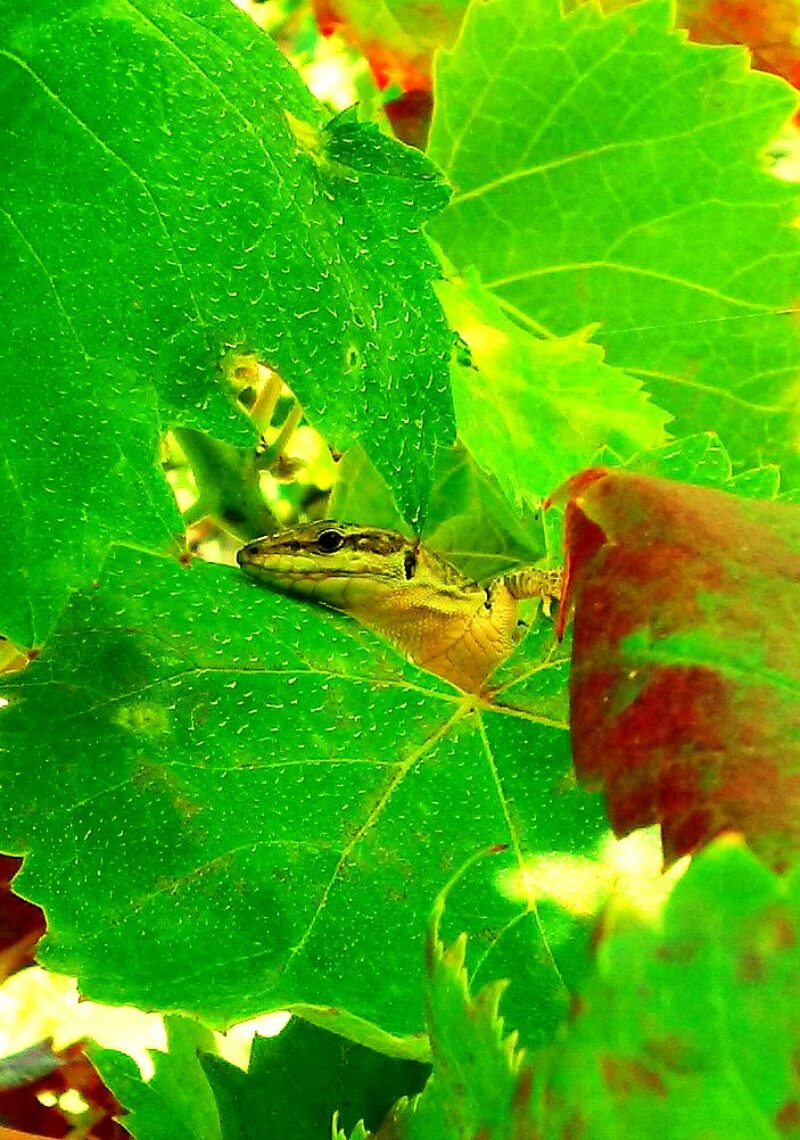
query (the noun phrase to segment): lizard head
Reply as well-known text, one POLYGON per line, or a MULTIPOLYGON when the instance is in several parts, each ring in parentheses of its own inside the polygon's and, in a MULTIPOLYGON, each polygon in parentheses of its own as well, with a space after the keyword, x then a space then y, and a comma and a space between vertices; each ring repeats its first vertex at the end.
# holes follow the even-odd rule
POLYGON ((405 656, 468 692, 478 692, 492 669, 510 652, 516 619, 516 597, 501 583, 498 588, 484 588, 465 576, 451 563, 396 531, 323 520, 254 540, 237 552, 238 563, 249 576, 277 591, 344 611, 390 640, 405 656))
POLYGON ((420 546, 419 542, 394 531, 327 520, 302 525, 278 534, 254 540, 238 551, 237 562, 247 574, 275 590, 308 599, 347 611, 357 612, 400 590, 441 583, 443 565, 452 571, 452 567, 420 546))

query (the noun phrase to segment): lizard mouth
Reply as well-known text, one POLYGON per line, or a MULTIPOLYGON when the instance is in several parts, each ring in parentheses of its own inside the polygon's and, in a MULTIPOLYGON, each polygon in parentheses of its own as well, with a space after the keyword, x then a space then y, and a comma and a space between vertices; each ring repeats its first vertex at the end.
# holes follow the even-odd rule
POLYGON ((349 567, 340 565, 321 564, 310 556, 295 554, 288 555, 284 552, 264 550, 260 543, 254 542, 243 547, 236 554, 237 563, 247 573, 256 576, 266 576, 270 581, 285 580, 316 582, 323 580, 362 577, 392 580, 392 575, 370 569, 368 575, 363 566, 355 565, 349 567))
POLYGON ((239 549, 236 554, 236 559, 238 564, 243 567, 255 564, 261 554, 259 547, 259 543, 250 543, 239 549))

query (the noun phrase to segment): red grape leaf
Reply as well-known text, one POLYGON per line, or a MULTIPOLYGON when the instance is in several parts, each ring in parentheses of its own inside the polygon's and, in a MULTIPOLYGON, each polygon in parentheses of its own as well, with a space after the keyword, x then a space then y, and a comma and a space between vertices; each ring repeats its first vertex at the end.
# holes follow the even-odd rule
POLYGON ((45 1140, 58 1137, 81 1137, 85 1140, 127 1140, 130 1133, 113 1118, 123 1112, 122 1106, 104 1084, 85 1054, 83 1042, 78 1041, 57 1052, 52 1049, 52 1042, 47 1040, 10 1057, 3 1058, 0 1075, 0 1140, 45 1140), (86 1105, 86 1109, 68 1108, 59 1099, 69 1092, 77 1092, 86 1105))
POLYGON ((450 46, 456 38, 468 0, 440 0, 439 4, 426 0, 380 0, 367 4, 360 0, 313 0, 313 7, 319 28, 323 35, 339 33, 362 51, 369 61, 378 84, 382 89, 394 83, 404 90, 429 91, 431 86, 431 64, 434 51, 441 46, 450 46))
MULTIPOLYGON (((715 45, 726 44, 740 44, 750 49, 753 68, 783 77, 794 87, 800 89, 800 2, 796 0, 676 0, 676 21, 678 26, 685 29, 693 42, 715 45)), ((606 0, 603 6, 606 12, 615 11, 637 0, 606 0)))
POLYGON ((692 40, 708 44, 737 43, 746 45, 752 52, 754 66, 761 70, 780 75, 794 86, 800 88, 800 6, 796 0, 683 0, 678 6, 678 18, 681 25, 686 27, 692 40))
POLYGON ((403 141, 424 150, 432 113, 431 70, 434 51, 441 46, 448 47, 455 41, 468 0, 439 0, 438 4, 425 0, 377 0, 369 4, 361 0, 313 0, 313 9, 322 35, 338 33, 365 55, 379 89, 399 87, 399 95, 383 105, 395 135, 403 141))
POLYGON ((45 929, 45 922, 42 910, 37 906, 16 895, 11 888, 11 882, 23 860, 11 856, 0 854, 0 983, 18 970, 33 963, 33 950, 45 929))
POLYGON ((612 824, 619 835, 660 822, 665 855, 668 861, 695 850, 723 831, 739 831, 775 868, 783 868, 800 848, 800 511, 794 505, 742 499, 724 492, 598 467, 573 476, 553 497, 565 503, 566 586, 558 621, 561 629, 573 606, 575 615, 570 692, 573 757, 578 775, 589 786, 604 788, 612 824))

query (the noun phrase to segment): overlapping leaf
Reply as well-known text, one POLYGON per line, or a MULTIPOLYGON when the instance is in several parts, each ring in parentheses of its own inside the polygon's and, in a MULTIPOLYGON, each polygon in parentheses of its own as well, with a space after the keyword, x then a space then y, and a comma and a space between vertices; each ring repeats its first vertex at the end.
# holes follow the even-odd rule
POLYGON ((128 1057, 116 1051, 94 1047, 90 1057, 127 1111, 122 1120, 136 1140, 170 1140, 183 1135, 205 1140, 234 1137, 238 1140, 260 1140, 268 1136, 313 1140, 330 1134, 332 1117, 338 1113, 341 1126, 352 1129, 361 1118, 375 1128, 398 1097, 420 1091, 429 1068, 414 1061, 395 1060, 356 1045, 295 1018, 277 1038, 254 1037, 247 1072, 218 1056, 211 1032, 183 1017, 167 1017, 168 1052, 150 1050, 156 1071, 146 1081, 128 1057))
POLYGON ((342 1128, 352 1129, 360 1120, 370 1127, 377 1127, 395 1100, 402 1095, 411 1095, 422 1089, 430 1068, 417 1062, 392 1059, 296 1019, 276 1039, 255 1038, 247 1074, 214 1056, 203 1058, 203 1065, 219 1107, 225 1137, 231 1133, 245 1140, 261 1140, 266 1136, 291 1136, 293 1140, 315 1140, 329 1136, 334 1113, 342 1128))
MULTIPOLYGON (((17 881, 19 892, 44 904, 50 925, 41 960, 53 968, 78 975, 88 996, 164 1010, 191 1010, 220 1025, 286 1005, 313 1011, 356 1037, 407 1035, 422 1030, 422 992, 417 978, 425 918, 442 883, 478 849, 507 842, 509 863, 520 866, 529 852, 589 851, 605 826, 597 799, 580 792, 571 780, 563 702, 566 659, 553 651, 552 625, 532 629, 491 703, 480 703, 403 661, 390 647, 346 619, 266 592, 231 569, 198 563, 189 567, 119 549, 96 590, 75 597, 64 624, 40 658, 4 690, 13 704, 0 714, 0 847, 29 853, 17 881)), ((569 997, 557 961, 568 949, 550 944, 547 914, 500 897, 493 879, 478 873, 454 893, 451 920, 460 929, 480 931, 483 962, 503 963, 506 938, 527 940, 535 989, 547 998, 532 1014, 540 1040, 557 1024, 569 997)), ((420 1042, 393 1042, 393 1048, 414 1054, 420 1042)))
POLYGON ((411 1140, 442 1140, 484 1135, 489 1140, 511 1139, 516 1125, 514 1107, 521 1057, 514 1035, 506 1036, 498 1008, 506 983, 500 981, 483 988, 473 999, 465 966, 466 941, 463 936, 447 949, 440 940, 438 926, 441 909, 440 901, 428 934, 427 961, 426 1013, 433 1053, 434 1074, 422 1096, 402 1100, 392 1111, 377 1136, 402 1137, 411 1140))
POLYGON ((236 9, 217 0, 196 0, 176 7, 167 0, 87 0, 77 5, 7 5, 0 41, 0 90, 3 102, 2 220, 4 427, 0 435, 2 524, 10 555, 4 560, 2 630, 22 644, 43 641, 71 587, 90 581, 111 539, 126 539, 151 550, 166 549, 180 523, 156 463, 158 434, 174 421, 244 444, 253 435, 225 393, 219 363, 227 347, 253 350, 282 372, 312 416, 342 443, 361 434, 409 518, 425 509, 434 440, 448 440, 453 426, 446 384, 450 339, 430 284, 435 269, 419 225, 447 199, 444 184, 423 157, 347 116, 326 123, 324 114, 273 43, 236 9))
POLYGON ((390 83, 397 83, 404 89, 426 89, 430 81, 431 56, 436 47, 453 42, 468 0, 439 0, 435 3, 421 0, 313 0, 319 23, 325 33, 339 31, 360 47, 372 64, 376 77, 383 87, 390 83))
POLYGON ((440 54, 429 152, 455 185, 455 198, 431 230, 458 269, 474 265, 507 314, 524 327, 567 335, 597 323, 596 340, 607 349, 607 362, 644 379, 658 404, 676 416, 676 434, 716 428, 738 463, 784 462, 793 481, 798 477, 795 383, 798 372, 798 326, 789 313, 796 307, 800 240, 792 224, 798 211, 796 190, 765 173, 760 154, 796 108, 796 94, 778 78, 750 71, 744 49, 693 45, 671 30, 672 6, 659 0, 634 5, 607 17, 592 3, 563 16, 557 0, 490 0, 471 6, 454 50, 440 54))
MULTIPOLYGON (((483 581, 517 566, 538 562, 545 553, 541 518, 532 511, 518 512, 494 481, 480 469, 465 447, 437 450, 431 499, 423 541, 426 546, 447 558, 465 574, 477 581, 483 581)), ((396 510, 387 486, 359 446, 350 450, 339 462, 337 472, 340 480, 333 489, 328 509, 331 518, 383 527, 413 535, 396 510)))
POLYGON ((800 848, 800 721, 797 714, 800 685, 800 509, 795 505, 746 499, 713 490, 624 472, 594 469, 577 476, 561 492, 566 501, 567 584, 562 613, 575 610, 570 692, 572 745, 577 772, 590 786, 604 786, 613 824, 619 833, 659 821, 668 858, 692 851, 726 829, 739 830, 777 867, 795 859, 800 848))
POLYGON ((718 1135, 743 1140, 759 1135, 789 1135, 794 1128, 800 1090, 795 1060, 800 990, 798 943, 800 904, 796 875, 787 884, 764 870, 748 852, 723 843, 702 856, 679 883, 668 903, 660 932, 628 916, 598 938, 595 972, 582 989, 557 1048, 524 1056, 498 1012, 499 990, 494 985, 473 996, 463 967, 463 946, 433 945, 429 969, 429 1021, 434 1057, 434 1075, 421 1097, 398 1104, 376 1135, 379 1140, 458 1140, 467 1135, 495 1140, 614 1140, 623 1135, 699 1140, 718 1135))
POLYGON ((121 1118, 130 1134, 140 1140, 173 1140, 177 1137, 191 1137, 204 1140, 221 1140, 226 1135, 221 1126, 219 1109, 201 1064, 200 1053, 216 1053, 216 1046, 212 1033, 200 1024, 181 1017, 173 1016, 166 1019, 167 1053, 151 1050, 155 1070, 147 1082, 143 1079, 138 1066, 128 1055, 111 1049, 91 1048, 90 1056, 104 1080, 127 1111, 121 1118))
MULTIPOLYGON (((775 464, 767 464, 734 474, 730 455, 715 432, 706 432, 674 441, 654 451, 637 456, 631 461, 630 468, 640 473, 727 491, 746 497, 769 500, 776 498, 780 489, 780 470, 775 464)), ((597 465, 601 466, 608 462, 615 466, 618 462, 618 456, 607 457, 601 452, 595 457, 597 465)))
POLYGON ((484 470, 496 475, 509 500, 517 506, 538 502, 570 475, 590 462, 600 447, 611 446, 623 459, 664 442, 669 416, 649 401, 639 381, 604 363, 602 348, 591 343, 586 332, 563 338, 542 339, 522 329, 507 317, 495 297, 470 276, 459 282, 443 282, 437 287, 450 321, 469 347, 470 365, 454 365, 452 372, 453 391, 459 434, 484 470))
POLYGON ((796 87, 800 84, 800 57, 797 46, 798 32, 800 28, 800 7, 795 0, 720 0, 680 0, 678 7, 678 19, 696 41, 704 43, 742 43, 752 50, 754 65, 763 70, 782 76, 796 87))
POLYGON ((596 976, 583 992, 561 1050, 535 1062, 531 1112, 541 1135, 603 1139, 621 1135, 673 1137, 677 1140, 704 1140, 710 1132, 737 1140, 749 1140, 759 1133, 792 1134, 800 1090, 795 1060, 798 1031, 800 897, 796 875, 784 884, 742 849, 722 843, 699 858, 678 885, 664 915, 663 932, 625 924, 600 944, 596 976))

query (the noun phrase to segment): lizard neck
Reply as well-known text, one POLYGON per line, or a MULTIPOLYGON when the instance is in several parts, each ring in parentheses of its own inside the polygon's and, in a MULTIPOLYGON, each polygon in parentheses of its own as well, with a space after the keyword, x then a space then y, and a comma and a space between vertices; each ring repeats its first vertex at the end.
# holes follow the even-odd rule
POLYGON ((479 692, 490 673, 511 652, 517 617, 517 602, 500 578, 485 589, 465 578, 462 582, 434 590, 428 585, 416 587, 406 584, 401 588, 384 592, 370 600, 369 606, 352 610, 353 616, 391 641, 417 664, 443 677, 468 692, 479 692))

